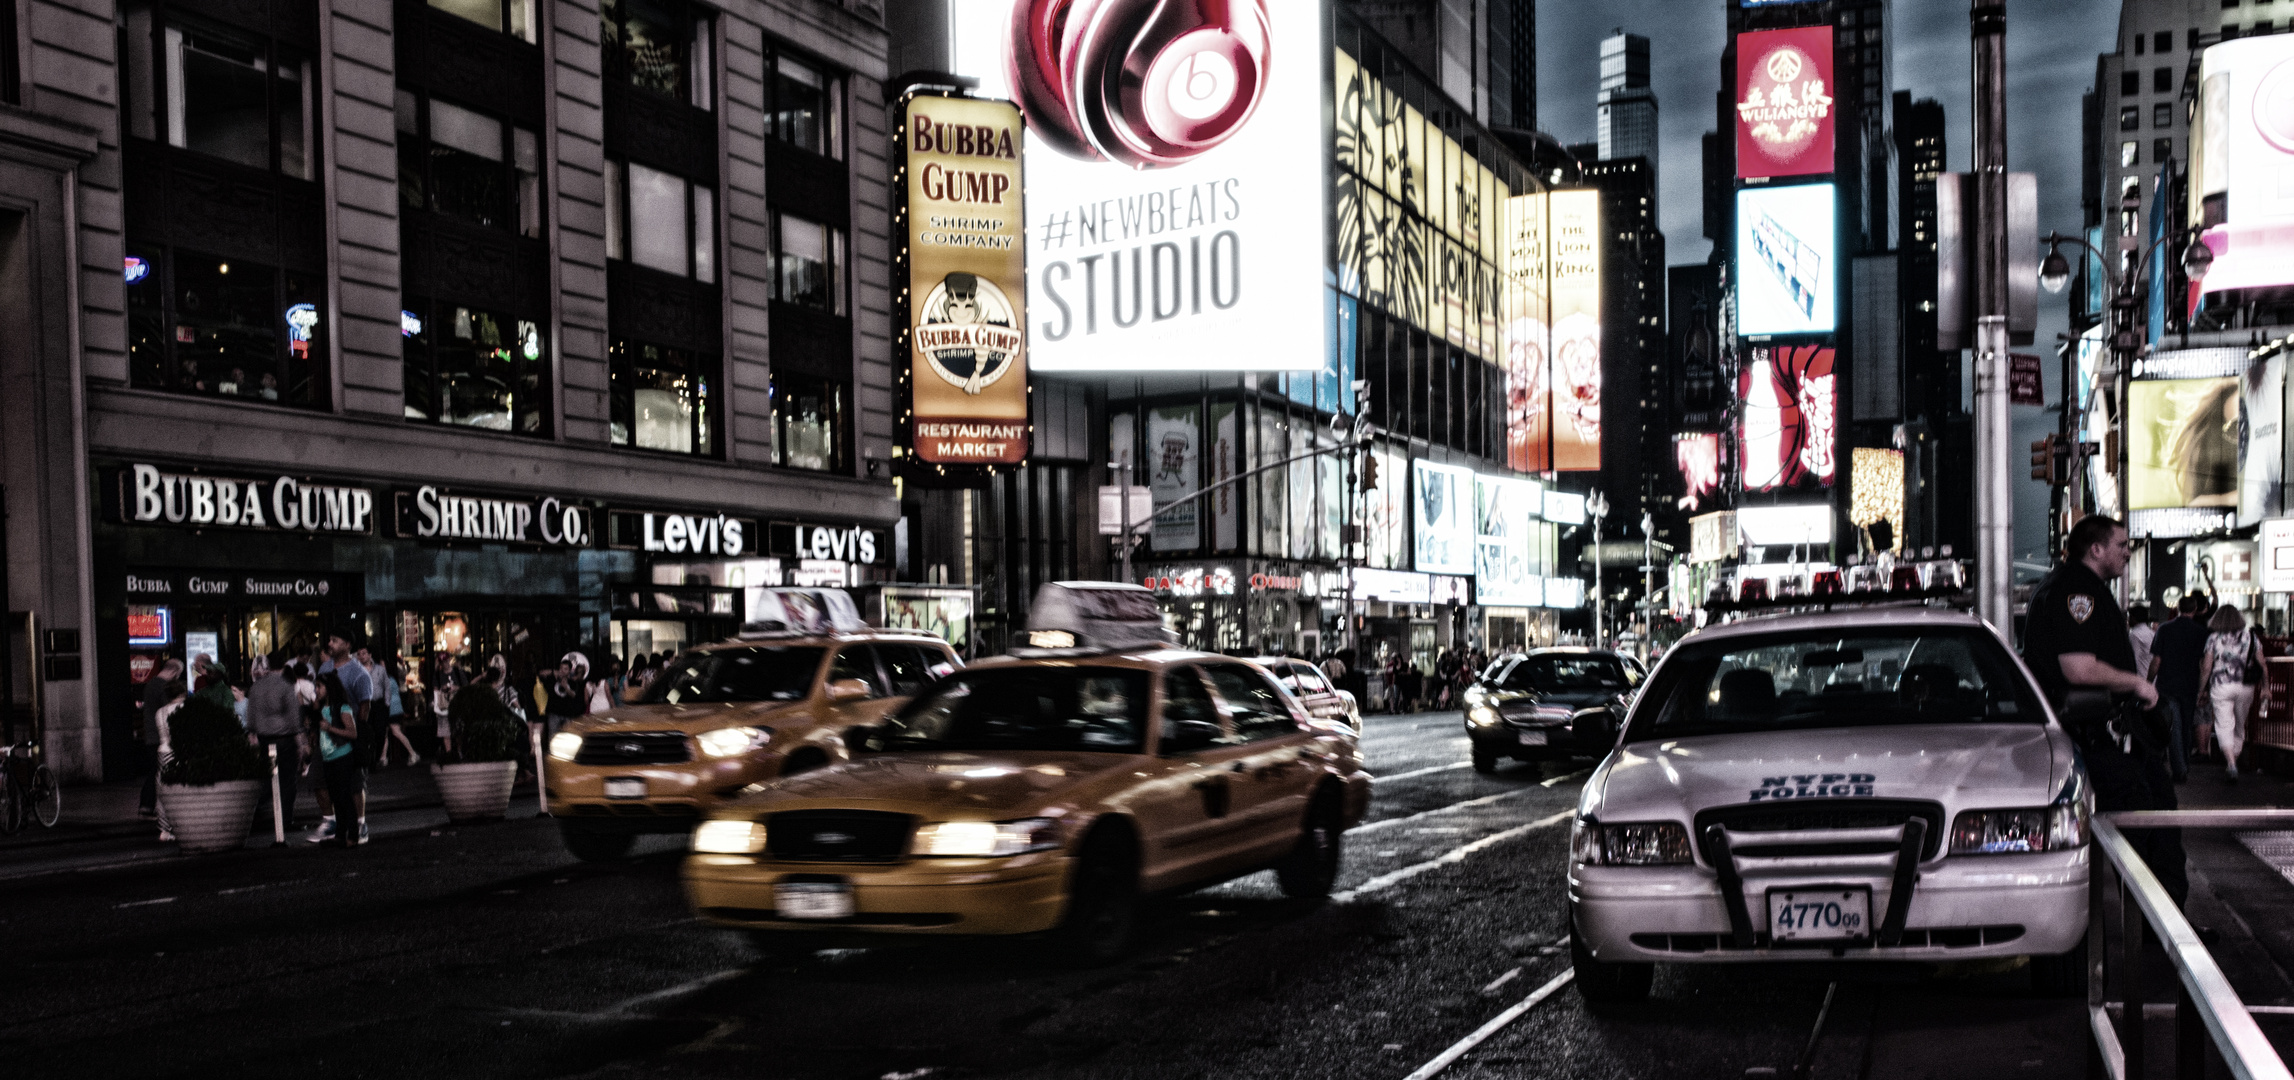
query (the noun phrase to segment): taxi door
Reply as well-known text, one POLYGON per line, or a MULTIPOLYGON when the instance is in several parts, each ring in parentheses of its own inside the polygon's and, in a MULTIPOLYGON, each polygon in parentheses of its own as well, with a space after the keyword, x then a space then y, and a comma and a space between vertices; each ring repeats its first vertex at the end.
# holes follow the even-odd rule
POLYGON ((1204 670, 1245 754, 1236 764, 1243 770, 1236 778, 1234 814, 1240 819, 1240 847, 1248 861, 1262 862, 1281 857, 1296 844, 1310 799, 1321 774, 1312 759, 1313 737, 1302 709, 1262 672, 1241 663, 1204 664, 1204 670))
POLYGON ((1181 665, 1161 673, 1159 741, 1182 720, 1205 721, 1220 725, 1220 738, 1206 745, 1164 751, 1164 746, 1148 747, 1149 759, 1130 805, 1142 833, 1141 886, 1152 891, 1223 875, 1246 862, 1244 821, 1235 811, 1250 783, 1246 760, 1254 750, 1236 739, 1196 670, 1181 665))
POLYGON ((878 667, 877 644, 865 642, 844 643, 832 659, 814 710, 822 723, 817 730, 823 737, 807 737, 807 741, 822 742, 829 735, 840 737, 854 727, 875 725, 899 702, 888 691, 885 680, 878 667), (838 701, 830 696, 837 684, 855 680, 866 686, 866 696, 838 701))

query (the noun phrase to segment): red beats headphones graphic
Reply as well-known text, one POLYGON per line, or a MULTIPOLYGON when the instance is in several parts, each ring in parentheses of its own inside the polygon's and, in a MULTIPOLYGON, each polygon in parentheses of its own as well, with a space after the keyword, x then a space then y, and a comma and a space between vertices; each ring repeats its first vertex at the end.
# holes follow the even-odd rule
POLYGON ((1090 160, 1108 159, 1138 168, 1179 164, 1220 144, 1242 128, 1263 96, 1268 75, 1270 30, 1264 0, 1014 0, 1010 33, 1011 81, 1034 134, 1065 153, 1090 160))

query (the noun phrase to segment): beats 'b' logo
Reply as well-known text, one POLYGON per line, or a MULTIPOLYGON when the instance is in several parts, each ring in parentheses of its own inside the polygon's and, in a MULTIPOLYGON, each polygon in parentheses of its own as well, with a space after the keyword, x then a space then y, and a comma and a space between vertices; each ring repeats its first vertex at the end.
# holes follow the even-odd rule
POLYGON ((1034 133, 1064 153, 1090 160, 1113 160, 1139 169, 1179 164, 1222 143, 1242 128, 1262 98, 1268 77, 1270 30, 1264 0, 1015 0, 1010 31, 1011 82, 1034 133))

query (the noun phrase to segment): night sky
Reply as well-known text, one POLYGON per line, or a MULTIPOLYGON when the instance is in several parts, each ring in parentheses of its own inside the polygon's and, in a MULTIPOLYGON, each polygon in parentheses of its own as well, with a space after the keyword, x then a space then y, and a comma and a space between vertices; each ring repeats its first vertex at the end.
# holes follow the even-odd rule
MULTIPOLYGON (((1670 264, 1700 263, 1711 250, 1702 228, 1701 136, 1713 126, 1713 95, 1722 88, 1719 58, 1725 43, 1725 10, 1720 0, 1608 0, 1595 4, 1540 0, 1538 7, 1539 126, 1566 144, 1594 141, 1599 40, 1619 28, 1650 38, 1652 80, 1661 111, 1660 211, 1670 264)), ((2096 56, 2115 41, 2119 4, 2113 0, 2009 0, 2009 166, 2039 174, 2041 229, 2075 233, 2079 224, 2080 99, 2092 82, 2096 56)), ((1894 87, 1944 104, 1950 169, 1963 171, 1969 163, 1969 50, 1967 0, 1894 0, 1890 17, 1894 87)), ((2037 407, 2015 410, 2018 560, 2044 561, 2046 488, 2022 477, 2023 444, 2053 431, 2054 421, 2037 407)), ((2048 400, 2060 401, 2052 342, 2066 327, 2065 298, 2043 293, 2036 351, 2046 358, 2048 400)))

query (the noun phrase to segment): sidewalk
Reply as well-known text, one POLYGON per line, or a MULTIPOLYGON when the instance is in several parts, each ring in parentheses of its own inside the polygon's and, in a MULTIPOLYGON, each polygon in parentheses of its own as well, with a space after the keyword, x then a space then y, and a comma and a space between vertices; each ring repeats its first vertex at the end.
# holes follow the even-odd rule
MULTIPOLYGON (((42 828, 36 823, 12 836, 0 836, 0 880, 129 865, 145 861, 183 857, 172 843, 158 841, 156 821, 138 814, 140 780, 70 787, 63 790, 61 818, 55 828, 42 828)), ((411 767, 400 765, 368 774, 368 819, 370 838, 426 834, 449 824, 427 764, 411 767)), ((541 816, 533 781, 523 778, 513 791, 507 817, 514 819, 541 816)), ((246 847, 257 850, 269 850, 274 840, 266 792, 256 811, 246 847)), ((319 816, 312 787, 306 782, 300 791, 292 819, 315 824, 319 816)), ((301 847, 309 825, 286 836, 290 846, 301 847)))

